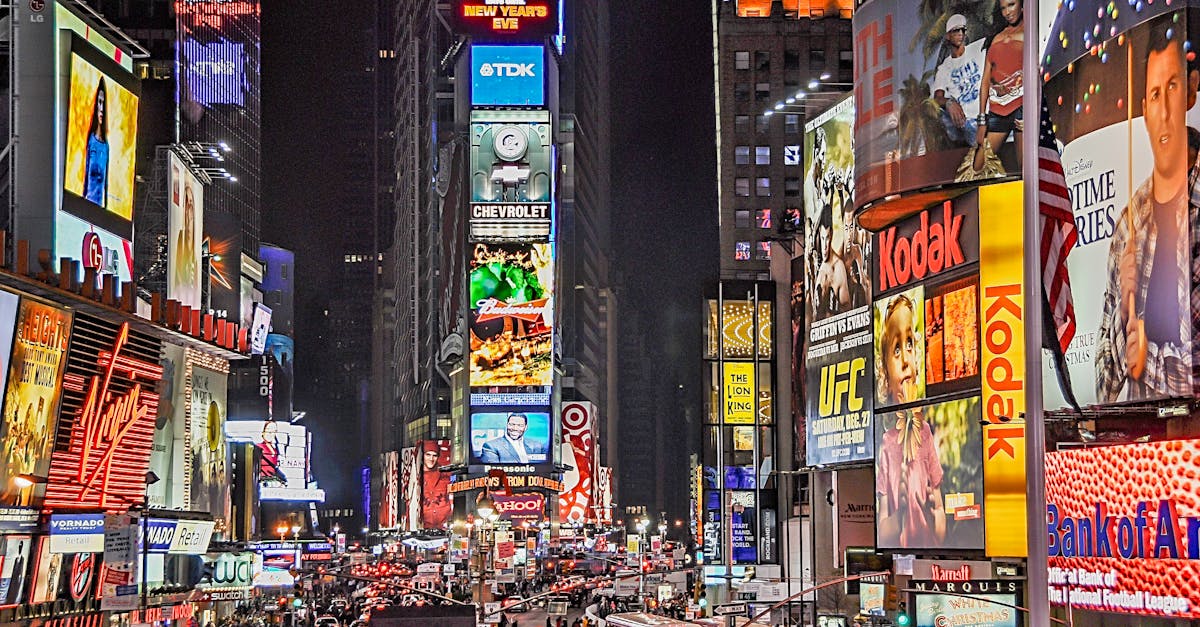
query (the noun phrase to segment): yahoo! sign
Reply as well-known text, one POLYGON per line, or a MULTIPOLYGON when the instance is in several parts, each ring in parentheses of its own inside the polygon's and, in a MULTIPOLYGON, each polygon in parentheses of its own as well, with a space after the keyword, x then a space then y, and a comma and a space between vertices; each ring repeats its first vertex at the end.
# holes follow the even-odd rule
POLYGON ((515 494, 511 496, 493 495, 497 512, 502 519, 517 521, 539 521, 542 517, 545 507, 545 500, 544 495, 533 493, 515 494))

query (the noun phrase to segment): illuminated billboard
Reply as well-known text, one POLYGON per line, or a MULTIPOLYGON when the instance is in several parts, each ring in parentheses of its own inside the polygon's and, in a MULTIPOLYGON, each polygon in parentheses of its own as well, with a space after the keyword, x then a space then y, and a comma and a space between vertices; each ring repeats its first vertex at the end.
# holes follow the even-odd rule
MULTIPOLYGON (((1076 333, 1065 354, 1077 402, 1083 406, 1192 396, 1194 361, 1192 310, 1193 216, 1191 153, 1195 130, 1200 127, 1200 108, 1195 107, 1194 64, 1197 9, 1178 10, 1177 3, 1148 3, 1139 10, 1108 14, 1105 4, 1093 0, 1078 3, 1078 15, 1049 7, 1055 21, 1049 35, 1054 43, 1045 53, 1047 80, 1044 90, 1050 113, 1063 147, 1062 162, 1079 239, 1066 260, 1074 302, 1076 333), (1081 28, 1092 37, 1078 37, 1081 28)), ((1047 409, 1067 407, 1049 367, 1043 370, 1047 409)))
POLYGON ((397 529, 399 525, 399 505, 398 476, 399 452, 391 451, 381 454, 381 474, 380 479, 381 485, 380 508, 378 522, 378 529, 383 530, 397 529))
POLYGON ((984 545, 982 447, 980 398, 972 397, 877 414, 875 433, 875 474, 877 546, 882 549, 982 549, 984 545))
POLYGON ((471 90, 471 105, 476 106, 541 106, 545 104, 545 47, 541 45, 472 45, 471 50, 472 81, 471 90))
POLYGON ((552 339, 554 324, 554 264, 552 244, 490 244, 478 243, 474 247, 470 261, 469 277, 470 317, 470 385, 474 387, 505 386, 551 386, 553 381, 552 339))
POLYGON ((184 31, 190 35, 181 39, 179 54, 183 74, 181 87, 189 96, 191 101, 206 107, 222 104, 240 106, 244 104, 248 85, 246 81, 247 54, 244 44, 232 41, 219 36, 209 42, 196 38, 194 33, 184 31))
POLYGON ((1016 4, 1013 11, 1002 11, 1001 3, 993 0, 950 7, 939 4, 914 6, 899 0, 871 0, 857 9, 853 18, 854 37, 855 97, 860 104, 855 125, 855 150, 856 208, 877 202, 891 195, 930 189, 950 183, 1019 175, 1017 140, 1022 139, 1022 56, 1021 3, 1016 4))
POLYGON ((1179 440, 1052 452, 1046 455, 1046 498, 1048 510, 1050 602, 1082 609, 1183 619, 1200 619, 1200 590, 1192 583, 1200 578, 1200 510, 1197 506, 1194 478, 1200 470, 1200 440, 1179 440))
POLYGON ((582 523, 596 520, 593 508, 595 469, 598 457, 598 443, 596 437, 597 408, 594 404, 586 402, 563 402, 561 412, 562 434, 562 460, 572 468, 564 473, 563 478, 566 488, 558 497, 559 503, 560 521, 564 523, 582 523))
POLYGON ((804 445, 809 466, 868 460, 873 457, 872 400, 873 368, 869 368, 871 327, 870 323, 872 240, 869 234, 858 226, 853 214, 854 184, 854 99, 847 97, 806 123, 804 142, 806 171, 803 189, 806 208, 804 218, 805 247, 802 262, 803 296, 792 307, 802 306, 803 327, 796 330, 804 339, 794 358, 805 364, 803 384, 819 393, 807 395, 804 445))
POLYGON ((227 373, 218 371, 192 364, 190 368, 190 415, 188 424, 189 456, 185 463, 190 475, 189 488, 190 510, 209 512, 219 520, 228 521, 230 516, 230 460, 226 442, 224 426, 227 416, 227 373))
POLYGON ((472 412, 470 419, 470 435, 471 463, 494 465, 527 465, 548 463, 552 460, 551 441, 552 432, 549 407, 535 408, 514 408, 509 411, 498 411, 472 412))
POLYGON ((420 476, 421 486, 420 509, 420 529, 442 529, 449 523, 452 512, 452 503, 449 490, 450 473, 440 470, 451 463, 451 444, 449 440, 425 440, 417 447, 420 453, 420 476))
POLYGON ((204 186, 175 153, 171 151, 169 155, 168 208, 168 266, 167 297, 195 309, 203 309, 202 295, 202 250, 204 215, 204 186))
POLYGON ((399 531, 414 531, 419 529, 421 487, 420 482, 420 466, 416 447, 405 447, 399 453, 398 485, 399 489, 399 531))
POLYGON ((11 481, 18 475, 46 476, 55 439, 62 393, 62 378, 65 371, 72 319, 71 312, 30 299, 21 299, 12 293, 0 291, 0 357, 3 369, 5 397, 2 430, 0 440, 3 444, 0 460, 0 485, 5 486, 0 501, 2 505, 37 507, 44 493, 44 487, 36 484, 17 489, 11 481))
POLYGON ((260 500, 307 501, 325 502, 325 492, 309 480, 309 463, 310 439, 306 427, 275 421, 242 420, 226 422, 225 429, 227 439, 231 442, 251 442, 261 451, 260 476, 260 500))
POLYGON ((559 31, 559 0, 454 0, 451 4, 454 29, 479 41, 536 42, 545 37, 557 35, 559 31))
POLYGON ((515 239, 547 240, 550 234, 554 175, 553 142, 550 113, 544 110, 528 111, 476 111, 471 112, 470 133, 471 239, 477 241, 515 239))

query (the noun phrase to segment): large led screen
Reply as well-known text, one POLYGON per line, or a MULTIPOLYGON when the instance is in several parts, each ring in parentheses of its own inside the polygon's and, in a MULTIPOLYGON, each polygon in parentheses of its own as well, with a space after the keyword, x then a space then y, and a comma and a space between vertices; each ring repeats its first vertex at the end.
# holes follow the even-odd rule
POLYGON ((380 489, 380 510, 378 516, 378 525, 381 530, 389 530, 398 528, 399 504, 398 475, 399 451, 390 451, 381 454, 380 489))
POLYGON ((185 77, 185 90, 193 102, 208 107, 221 104, 243 106, 245 99, 245 93, 248 87, 245 74, 248 59, 244 45, 221 37, 208 42, 189 36, 182 39, 180 50, 180 61, 185 77))
POLYGON ((980 397, 962 399, 880 413, 876 416, 875 446, 876 514, 877 547, 893 549, 982 549, 984 544, 982 443, 980 397))
POLYGON ((473 45, 471 49, 472 79, 471 102, 472 106, 542 106, 545 100, 545 48, 541 45, 473 45))
POLYGON ((456 32, 468 35, 479 41, 530 42, 541 41, 544 37, 557 35, 559 31, 559 0, 455 0, 451 3, 452 19, 456 32))
POLYGON ((168 297, 194 309, 202 309, 202 250, 204 215, 204 187, 196 177, 173 152, 169 157, 168 232, 168 297))
POLYGON ((1016 594, 986 594, 972 593, 970 597, 954 595, 932 594, 915 594, 915 627, 941 627, 953 625, 969 625, 973 627, 1018 627, 1023 623, 1015 606, 1021 606, 1016 594))
POLYGON ((306 427, 275 421, 242 420, 226 422, 225 429, 227 439, 232 442, 251 442, 261 451, 260 476, 260 496, 261 500, 312 501, 324 502, 324 492, 308 481, 310 466, 309 460, 310 446, 309 435, 306 427))
POLYGON ((543 464, 551 461, 551 440, 552 432, 548 407, 529 409, 513 409, 509 411, 472 412, 470 422, 471 463, 494 465, 516 465, 543 464))
POLYGON ((471 233, 474 240, 548 239, 550 233, 554 180, 554 157, 550 113, 544 110, 524 111, 477 111, 471 113, 470 138, 471 233))
POLYGON ((599 456, 596 435, 596 405, 585 402, 571 402, 562 404, 561 419, 563 448, 562 455, 565 464, 572 467, 563 474, 564 488, 559 495, 560 523, 583 523, 595 519, 592 499, 594 494, 595 466, 599 456))
POLYGON ((69 106, 66 125, 63 210, 126 239, 132 239, 135 158, 138 105, 136 81, 110 60, 91 50, 85 42, 75 40, 70 58, 69 106))
MULTIPOLYGON (((1192 289, 1192 237, 1189 198, 1194 170, 1192 165, 1200 114, 1196 101, 1194 48, 1196 9, 1176 10, 1178 3, 1147 3, 1136 10, 1106 11, 1107 3, 1087 0, 1057 12, 1047 53, 1045 96, 1063 148, 1062 159, 1079 238, 1067 259, 1077 328, 1065 356, 1076 397, 1081 406, 1193 396, 1193 347, 1190 294, 1192 289)), ((1045 373, 1046 408, 1067 406, 1048 367, 1045 373)))
POLYGON ((1048 510, 1050 602, 1064 606, 1068 601, 1077 609, 1083 609, 1184 619, 1200 619, 1200 589, 1194 583, 1200 579, 1200 510, 1195 477, 1200 476, 1200 440, 1183 440, 1080 449, 1050 453, 1046 456, 1046 497, 1048 510))
POLYGON ((475 245, 470 259, 469 282, 470 306, 470 386, 550 386, 553 379, 552 341, 554 321, 554 264, 552 244, 479 244, 475 245))
POLYGON ((960 182, 1020 174, 1018 141, 1022 138, 1022 4, 995 0, 949 5, 938 3, 914 5, 900 0, 873 0, 860 6, 853 16, 854 37, 855 97, 860 104, 855 129, 855 176, 857 183, 856 207, 871 203, 891 195, 960 182))

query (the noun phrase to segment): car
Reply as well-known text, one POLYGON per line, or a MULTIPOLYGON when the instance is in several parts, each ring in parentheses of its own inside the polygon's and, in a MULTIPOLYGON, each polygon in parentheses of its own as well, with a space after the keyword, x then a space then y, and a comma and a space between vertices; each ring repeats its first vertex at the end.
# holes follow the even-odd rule
POLYGON ((317 617, 314 623, 314 627, 341 627, 341 623, 338 619, 331 615, 328 614, 317 617))

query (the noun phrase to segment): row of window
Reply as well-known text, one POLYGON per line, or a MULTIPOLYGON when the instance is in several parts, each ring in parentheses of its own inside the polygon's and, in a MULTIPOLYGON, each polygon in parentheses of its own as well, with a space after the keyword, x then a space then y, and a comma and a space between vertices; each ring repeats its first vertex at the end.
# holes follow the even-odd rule
POLYGON ((779 226, 784 230, 791 231, 798 227, 801 210, 797 207, 789 207, 782 213, 777 218, 772 209, 744 210, 734 210, 734 226, 739 229, 756 228, 764 230, 770 230, 776 227, 778 222, 783 222, 779 226))
POLYGON ((754 243, 753 248, 751 242, 747 241, 741 241, 735 242, 734 261, 749 261, 753 258, 755 260, 770 260, 771 256, 771 248, 770 241, 761 240, 754 243))
MULTIPOLYGON (((800 177, 784 177, 784 197, 797 197, 801 196, 802 185, 800 177)), ((771 197, 771 177, 754 177, 754 195, 758 197, 771 197)), ((734 181, 735 196, 742 197, 751 197, 751 179, 747 177, 736 177, 734 181)))
MULTIPOLYGON (((771 51, 754 51, 752 55, 751 51, 734 51, 734 66, 736 70, 749 70, 753 67, 755 71, 765 72, 770 70, 771 58, 771 51)), ((817 72, 824 71, 827 66, 827 50, 823 48, 810 48, 808 52, 808 70, 817 72)), ((783 54, 783 66, 785 70, 800 70, 802 54, 798 51, 790 50, 785 50, 783 54)), ((853 70, 853 56, 851 50, 847 49, 838 52, 839 70, 848 72, 853 70)))
MULTIPOLYGON (((784 166, 801 166, 801 145, 786 145, 783 150, 784 166)), ((771 165, 771 146, 754 146, 754 165, 771 165)), ((751 147, 744 145, 735 146, 734 159, 736 165, 751 165, 751 147)))
MULTIPOLYGON (((785 114, 783 115, 774 117, 783 117, 784 121, 784 131, 788 134, 797 134, 802 131, 800 114, 785 114)), ((749 133, 751 129, 750 125, 752 116, 739 114, 735 116, 734 121, 735 132, 740 134, 749 133)), ((754 130, 758 133, 768 133, 771 116, 761 115, 754 116, 755 126, 754 130)))

